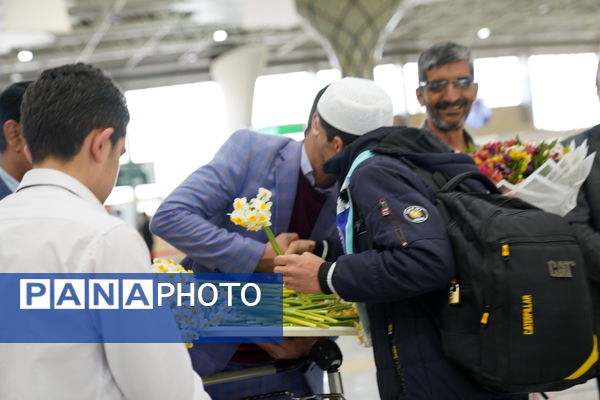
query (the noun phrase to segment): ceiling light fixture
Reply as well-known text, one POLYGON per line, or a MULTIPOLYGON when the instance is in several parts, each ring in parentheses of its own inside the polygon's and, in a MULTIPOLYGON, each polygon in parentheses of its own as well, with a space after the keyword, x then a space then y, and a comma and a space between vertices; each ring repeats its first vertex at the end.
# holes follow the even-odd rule
POLYGON ((489 28, 485 27, 480 29, 479 29, 477 33, 478 38, 483 40, 488 38, 490 36, 491 32, 489 28))
POLYGON ((32 61, 32 60, 34 56, 32 52, 28 50, 22 50, 17 53, 17 58, 20 62, 24 62, 23 63, 32 61))
POLYGON ((226 40, 228 36, 227 32, 224 30, 216 30, 213 34, 213 40, 216 42, 222 42, 226 40))

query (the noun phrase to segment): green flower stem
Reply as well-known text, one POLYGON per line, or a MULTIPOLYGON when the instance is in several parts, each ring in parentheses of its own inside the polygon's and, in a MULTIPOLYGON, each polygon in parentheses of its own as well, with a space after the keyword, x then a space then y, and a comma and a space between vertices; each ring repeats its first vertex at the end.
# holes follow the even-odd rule
POLYGON ((276 242, 274 234, 268 226, 264 226, 263 229, 276 254, 279 255, 283 255, 283 253, 277 242, 276 242))
POLYGON ((346 326, 352 327, 358 321, 358 316, 354 314, 345 314, 353 308, 353 304, 344 302, 336 295, 314 294, 306 294, 300 293, 284 288, 283 291, 283 301, 285 304, 283 310, 283 318, 284 326, 302 326, 314 328, 318 327, 325 328, 336 326, 346 326))
POLYGON ((334 326, 345 327, 351 327, 355 326, 355 323, 359 321, 357 320, 356 322, 352 321, 340 321, 335 324, 334 325, 334 326))
POLYGON ((283 317, 283 321, 292 323, 300 325, 314 328, 317 327, 317 324, 310 322, 305 321, 301 319, 288 316, 284 315, 283 317))
POLYGON ((334 323, 338 322, 337 319, 331 317, 326 315, 322 315, 310 313, 303 313, 299 311, 297 311, 298 315, 307 318, 316 320, 320 322, 327 323, 334 323))

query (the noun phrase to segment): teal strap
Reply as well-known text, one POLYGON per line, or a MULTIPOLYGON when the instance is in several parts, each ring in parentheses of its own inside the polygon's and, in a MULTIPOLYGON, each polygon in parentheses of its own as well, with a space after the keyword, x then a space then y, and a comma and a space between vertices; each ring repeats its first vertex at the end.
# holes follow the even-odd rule
POLYGON ((348 196, 349 206, 349 210, 347 222, 345 228, 345 244, 346 254, 353 254, 353 227, 354 223, 353 218, 353 208, 352 199, 349 188, 350 180, 352 174, 356 167, 360 164, 365 160, 374 156, 375 155, 372 151, 368 150, 359 154, 354 160, 346 176, 344 183, 343 188, 345 188, 348 196))

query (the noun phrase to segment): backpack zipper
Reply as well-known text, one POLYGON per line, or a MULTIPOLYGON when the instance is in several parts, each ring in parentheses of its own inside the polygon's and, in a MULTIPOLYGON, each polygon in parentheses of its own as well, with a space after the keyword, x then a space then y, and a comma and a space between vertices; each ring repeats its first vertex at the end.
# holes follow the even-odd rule
POLYGON ((395 234, 403 248, 408 247, 408 243, 402 230, 397 220, 391 210, 387 202, 384 198, 378 199, 378 203, 382 217, 386 217, 390 222, 394 230, 395 234))
POLYGON ((553 243, 570 243, 574 244, 577 243, 574 237, 562 235, 551 235, 549 236, 518 237, 512 237, 508 239, 503 239, 498 241, 500 248, 501 255, 506 262, 511 254, 510 247, 512 246, 525 245, 530 244, 553 243))
POLYGON ((516 237, 512 237, 505 239, 499 241, 500 244, 517 244, 524 243, 522 244, 537 243, 543 243, 566 242, 571 242, 575 243, 576 239, 572 236, 560 235, 544 235, 542 236, 516 237))
MULTIPOLYGON (((485 289, 481 294, 481 299, 482 305, 480 323, 481 328, 485 329, 488 325, 489 320, 490 316, 491 307, 490 302, 490 295, 485 289)), ((491 213, 489 217, 484 220, 485 221, 479 232, 479 237, 481 238, 485 237, 489 226, 491 226, 492 222, 497 216, 501 214, 501 210, 496 210, 491 213)), ((484 281, 489 283, 489 272, 486 265, 483 270, 486 271, 487 277, 484 277, 484 281)), ((491 250, 487 246, 485 252, 489 252, 491 250)))
POLYGON ((394 369, 399 380, 400 390, 401 393, 404 393, 405 389, 405 384, 403 375, 402 371, 402 367, 397 346, 394 342, 394 323, 392 318, 390 315, 390 310, 388 309, 386 310, 387 322, 387 335, 388 341, 390 348, 390 354, 392 358, 394 369))

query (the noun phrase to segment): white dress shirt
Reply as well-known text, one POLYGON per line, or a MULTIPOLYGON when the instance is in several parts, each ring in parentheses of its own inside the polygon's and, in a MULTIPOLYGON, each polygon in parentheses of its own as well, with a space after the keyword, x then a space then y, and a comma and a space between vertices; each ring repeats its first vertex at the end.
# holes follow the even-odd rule
MULTIPOLYGON (((90 190, 71 176, 53 169, 33 169, 26 174, 16 193, 6 197, 0 206, 0 273, 42 272, 47 273, 118 273, 122 272, 143 273, 149 272, 149 256, 143 240, 136 231, 121 220, 110 216, 90 190)), ((54 343, 14 344, 0 343, 0 400, 56 399, 65 400, 161 399, 211 399, 204 390, 200 377, 193 371, 189 357, 184 345, 180 343, 155 344, 139 343, 54 343)))

